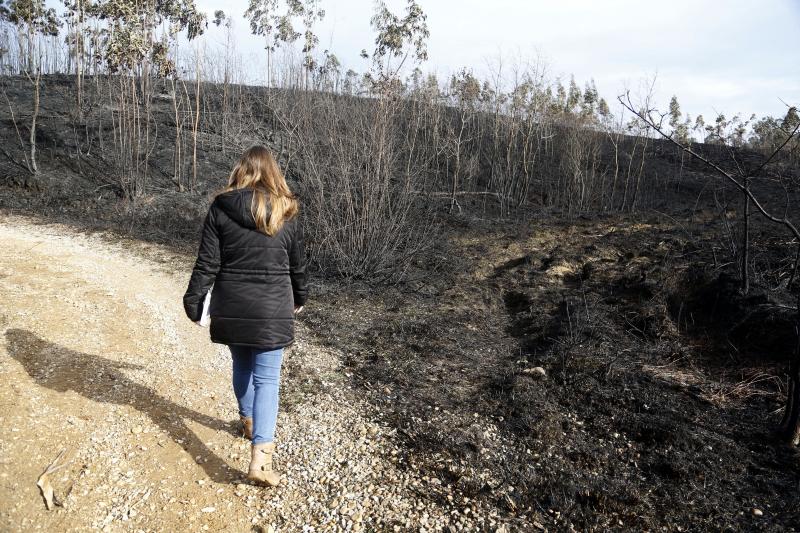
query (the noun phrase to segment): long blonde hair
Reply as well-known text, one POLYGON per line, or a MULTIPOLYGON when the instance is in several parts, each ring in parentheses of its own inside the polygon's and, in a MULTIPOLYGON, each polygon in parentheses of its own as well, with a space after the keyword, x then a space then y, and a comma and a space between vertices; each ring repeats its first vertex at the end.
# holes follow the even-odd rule
POLYGON ((275 159, 269 149, 261 145, 255 145, 246 150, 231 172, 225 192, 245 188, 249 188, 253 190, 251 209, 258 231, 273 236, 279 231, 285 221, 289 220, 297 214, 299 207, 297 199, 290 189, 275 159), (267 202, 271 207, 271 212, 267 214, 267 202))

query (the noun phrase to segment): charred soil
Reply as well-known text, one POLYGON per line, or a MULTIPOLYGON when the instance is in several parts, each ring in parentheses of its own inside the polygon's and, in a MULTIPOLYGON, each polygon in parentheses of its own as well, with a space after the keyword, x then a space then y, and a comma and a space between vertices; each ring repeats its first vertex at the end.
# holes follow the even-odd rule
POLYGON ((482 221, 450 221, 446 243, 432 253, 420 276, 390 290, 331 288, 319 295, 304 321, 320 340, 339 346, 356 381, 406 438, 410 465, 457 487, 464 500, 489 500, 522 527, 653 530, 736 529, 793 530, 797 522, 798 453, 777 441, 771 430, 778 425, 785 385, 784 372, 795 341, 792 318, 775 295, 764 290, 743 298, 728 265, 715 261, 720 252, 713 225, 688 214, 685 218, 616 216, 567 222, 541 216, 534 221, 488 224, 482 221))
MULTIPOLYGON (((301 322, 314 347, 326 345, 326 371, 338 378, 320 377, 290 386, 298 397, 319 393, 327 383, 353 387, 399 447, 392 462, 423 482, 411 490, 415 498, 444 515, 463 513, 447 526, 505 524, 520 530, 795 530, 800 522, 798 452, 781 444, 772 433, 780 420, 789 356, 796 342, 789 294, 779 290, 794 257, 775 255, 783 236, 757 219, 753 224, 754 289, 743 297, 730 251, 737 238, 735 194, 695 164, 681 164, 682 179, 659 213, 576 217, 530 210, 512 219, 478 218, 465 202, 463 215, 451 216, 442 208, 435 243, 411 263, 402 282, 391 286, 313 277, 313 295, 301 322), (462 520, 476 510, 492 520, 462 520)), ((198 168, 204 179, 194 192, 177 193, 168 171, 172 156, 165 141, 153 155, 155 181, 135 205, 123 201, 105 173, 113 156, 93 139, 75 144, 69 119, 59 113, 60 84, 53 83, 43 97, 39 175, 31 179, 17 156, 0 160, 0 206, 5 214, 22 214, 88 231, 102 230, 104 238, 139 239, 168 245, 189 268, 210 191, 220 186, 233 158, 210 149, 200 150, 198 168), (73 157, 75 149, 89 150, 91 156, 73 157)), ((10 117, 3 116, 2 140, 8 148, 20 144, 10 117)), ((653 173, 676 172, 668 153, 654 162, 653 173)), ((292 419, 298 435, 308 422, 298 415, 292 419)), ((305 503, 289 500, 288 518, 305 503)), ((258 131, 253 139, 269 139, 270 132, 258 131)), ((310 364, 318 357, 313 349, 305 362, 310 364)), ((161 116, 164 136, 170 123, 161 116)), ((335 434, 346 440, 349 428, 335 434)), ((314 404, 331 414, 326 403, 314 404)))

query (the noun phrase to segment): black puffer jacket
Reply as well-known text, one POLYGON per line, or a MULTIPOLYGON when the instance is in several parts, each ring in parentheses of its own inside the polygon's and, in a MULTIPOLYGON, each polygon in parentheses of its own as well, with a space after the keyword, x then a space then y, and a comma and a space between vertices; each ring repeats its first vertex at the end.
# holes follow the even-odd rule
POLYGON ((217 343, 241 345, 270 349, 285 347, 294 341, 294 306, 304 305, 307 296, 306 267, 302 226, 296 217, 286 222, 274 237, 258 232, 251 210, 252 190, 242 189, 224 193, 216 197, 209 210, 205 220, 198 255, 183 302, 187 316, 194 321, 200 321, 205 294, 213 286, 210 308, 211 322, 210 326, 211 340, 217 343))

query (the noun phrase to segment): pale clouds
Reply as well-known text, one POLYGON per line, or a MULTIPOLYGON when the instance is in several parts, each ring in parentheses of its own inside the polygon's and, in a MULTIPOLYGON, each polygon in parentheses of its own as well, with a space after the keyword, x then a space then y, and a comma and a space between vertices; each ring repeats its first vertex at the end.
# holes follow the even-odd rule
MULTIPOLYGON (((642 79, 656 77, 656 100, 664 107, 673 93, 677 95, 684 110, 694 115, 702 112, 707 118, 717 112, 747 116, 751 113, 780 115, 786 112, 784 102, 800 104, 800 63, 796 52, 800 26, 800 0, 673 0, 666 2, 623 0, 418 0, 428 15, 430 61, 422 68, 445 76, 464 67, 486 76, 500 54, 507 66, 513 57, 531 60, 542 57, 549 65, 549 74, 566 80, 573 74, 580 84, 594 77, 601 94, 611 102, 627 88, 639 85, 642 79)), ((358 55, 362 47, 371 50, 374 35, 368 24, 375 4, 370 0, 322 0, 328 16, 318 30, 322 48, 330 48, 346 66, 360 71, 365 65, 358 55)), ((240 17, 246 6, 246 0, 213 1, 201 0, 198 5, 209 13, 218 8, 235 15, 239 50, 252 57, 262 51, 262 40, 249 35, 247 23, 240 17)), ((386 3, 397 12, 403 9, 405 0, 391 0, 386 3)), ((218 30, 212 28, 211 37, 218 41, 218 30)))

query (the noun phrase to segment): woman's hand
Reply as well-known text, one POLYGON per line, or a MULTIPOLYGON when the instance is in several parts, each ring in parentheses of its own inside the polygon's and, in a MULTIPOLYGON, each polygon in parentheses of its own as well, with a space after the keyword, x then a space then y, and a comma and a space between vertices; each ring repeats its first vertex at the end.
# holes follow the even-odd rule
POLYGON ((304 308, 304 306, 300 305, 302 306, 295 306, 294 309, 294 314, 296 315, 302 312, 304 308))

